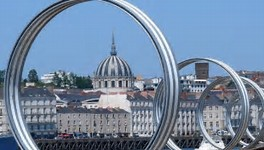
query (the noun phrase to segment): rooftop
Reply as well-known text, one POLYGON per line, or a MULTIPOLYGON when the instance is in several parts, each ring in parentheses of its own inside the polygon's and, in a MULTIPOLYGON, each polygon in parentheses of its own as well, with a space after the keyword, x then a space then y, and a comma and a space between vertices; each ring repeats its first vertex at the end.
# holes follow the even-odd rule
POLYGON ((45 88, 28 87, 27 87, 23 89, 22 88, 21 95, 20 93, 21 97, 56 97, 45 88))
POLYGON ((122 109, 118 108, 101 108, 93 109, 95 108, 90 109, 79 107, 61 107, 57 108, 57 113, 84 113, 99 114, 104 114, 119 113, 128 113, 128 112, 122 109))

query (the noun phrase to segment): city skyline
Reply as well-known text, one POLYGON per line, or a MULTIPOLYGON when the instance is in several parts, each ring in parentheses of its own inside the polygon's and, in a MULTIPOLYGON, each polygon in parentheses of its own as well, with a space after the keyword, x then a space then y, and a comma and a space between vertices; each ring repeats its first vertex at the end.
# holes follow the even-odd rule
MULTIPOLYGON (((142 29, 125 14, 117 9, 99 2, 92 2, 75 6, 64 12, 53 19, 43 30, 39 35, 33 44, 26 63, 24 73, 26 73, 33 68, 38 71, 39 76, 59 69, 73 72, 83 75, 92 75, 98 65, 104 58, 108 57, 111 49, 111 40, 112 32, 114 32, 116 41, 118 56, 126 60, 131 67, 134 75, 141 75, 145 77, 161 76, 161 70, 155 50, 147 36, 142 29)), ((164 3, 160 1, 150 2, 131 0, 130 2, 140 8, 148 15, 152 18, 164 33, 172 47, 178 63, 179 62, 192 57, 210 57, 221 60, 232 66, 236 70, 264 70, 264 64, 262 60, 264 53, 264 19, 264 9, 263 11, 264 2, 260 1, 229 1, 213 2, 204 0, 197 2, 192 1, 180 2, 171 0, 164 3)), ((4 70, 11 50, 20 34, 26 25, 38 13, 54 1, 49 0, 41 2, 24 2, 16 1, 16 3, 6 2, 0 6, 0 17, 2 20, 0 26, 0 68, 4 70)))

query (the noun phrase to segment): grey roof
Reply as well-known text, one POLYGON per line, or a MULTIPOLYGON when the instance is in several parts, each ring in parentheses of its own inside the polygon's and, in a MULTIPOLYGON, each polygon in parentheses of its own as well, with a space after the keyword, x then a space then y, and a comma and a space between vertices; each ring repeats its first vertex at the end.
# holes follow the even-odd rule
POLYGON ((57 113, 84 113, 99 114, 105 114, 120 113, 130 113, 122 109, 118 108, 101 108, 93 109, 95 108, 90 109, 79 107, 60 107, 58 108, 57 109, 57 113))
POLYGON ((95 77, 99 77, 98 78, 107 76, 108 77, 133 77, 132 72, 129 66, 126 61, 119 57, 115 55, 112 55, 110 56, 101 62, 97 69, 95 76, 95 77))
POLYGON ((23 97, 55 97, 54 95, 45 88, 44 88, 28 87, 26 88, 24 88, 21 92, 20 96, 23 97))
POLYGON ((205 103, 205 105, 209 106, 213 106, 222 105, 224 104, 224 100, 222 100, 214 94, 212 94, 205 99, 207 99, 205 103))
POLYGON ((88 95, 87 93, 87 95, 71 94, 57 94, 57 95, 60 99, 64 101, 71 102, 76 101, 74 102, 79 102, 90 99, 99 99, 100 97, 100 95, 98 94, 88 95))

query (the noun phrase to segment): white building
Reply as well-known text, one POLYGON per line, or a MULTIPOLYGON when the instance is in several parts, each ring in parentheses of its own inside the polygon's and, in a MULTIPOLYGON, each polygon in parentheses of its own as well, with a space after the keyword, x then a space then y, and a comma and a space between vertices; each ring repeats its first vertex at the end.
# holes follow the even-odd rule
POLYGON ((50 73, 42 75, 40 79, 42 83, 43 82, 45 84, 53 83, 53 79, 55 75, 55 73, 50 73))
POLYGON ((54 95, 50 93, 47 89, 39 88, 24 88, 22 92, 21 93, 21 102, 23 109, 24 116, 25 120, 28 125, 29 130, 33 137, 34 138, 54 138, 57 129, 56 128, 57 119, 56 118, 56 100, 54 95))
POLYGON ((184 75, 186 76, 181 76, 180 78, 180 82, 182 87, 182 91, 185 92, 201 92, 207 87, 208 83, 207 84, 207 79, 198 79, 197 80, 196 75, 184 75))
POLYGON ((199 130, 197 122, 196 113, 197 107, 198 105, 197 100, 184 100, 180 99, 179 110, 178 117, 175 126, 173 130, 172 136, 176 136, 174 137, 181 136, 192 136, 196 134, 199 130))
POLYGON ((153 116, 153 100, 154 92, 149 92, 143 91, 145 92, 135 92, 128 94, 128 100, 129 100, 131 104, 131 108, 132 132, 134 136, 148 137, 152 136, 152 135, 154 131, 153 116))
POLYGON ((0 135, 5 135, 10 133, 8 126, 7 120, 6 116, 7 116, 5 108, 5 104, 3 98, 3 90, 4 89, 0 88, 0 135))

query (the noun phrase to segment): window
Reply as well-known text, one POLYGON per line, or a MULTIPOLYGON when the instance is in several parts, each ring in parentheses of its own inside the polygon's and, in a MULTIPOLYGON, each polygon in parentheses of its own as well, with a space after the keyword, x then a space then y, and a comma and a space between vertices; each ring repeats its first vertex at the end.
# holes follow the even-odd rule
POLYGON ((216 127, 219 127, 219 123, 220 122, 216 121, 216 127))
POLYGON ((111 81, 111 87, 115 87, 115 81, 111 81))
POLYGON ((105 81, 105 88, 109 87, 108 86, 107 81, 105 81))
POLYGON ((119 87, 122 87, 122 81, 119 81, 119 87))
POLYGON ((216 112, 215 117, 218 118, 218 113, 217 114, 216 112))
POLYGON ((212 114, 209 114, 209 118, 212 118, 212 114))
POLYGON ((215 106, 215 110, 218 110, 218 106, 215 106))
POLYGON ((210 126, 212 129, 213 125, 213 122, 210 122, 210 126))
POLYGON ((107 125, 109 125, 109 120, 107 118, 106 122, 107 120, 107 125))

